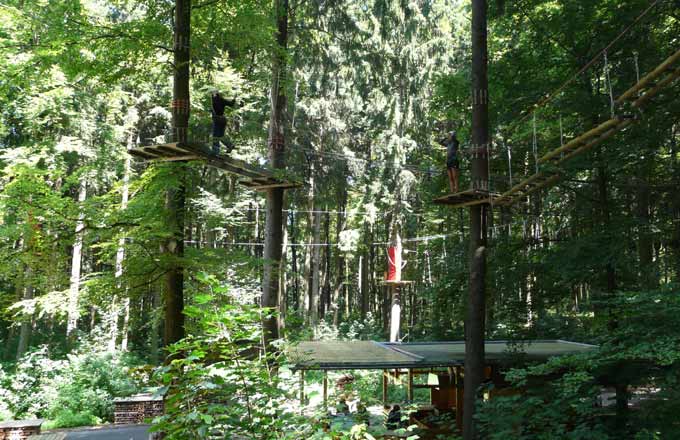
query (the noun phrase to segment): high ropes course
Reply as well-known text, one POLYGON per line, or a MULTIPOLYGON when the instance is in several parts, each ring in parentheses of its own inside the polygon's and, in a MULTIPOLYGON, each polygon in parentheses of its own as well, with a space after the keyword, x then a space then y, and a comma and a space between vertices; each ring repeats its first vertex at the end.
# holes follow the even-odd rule
POLYGON ((298 182, 286 181, 277 177, 269 170, 251 165, 238 159, 223 155, 214 155, 209 152, 207 144, 196 142, 184 142, 180 143, 169 143, 147 146, 139 146, 129 149, 128 153, 147 162, 197 161, 201 161, 209 165, 240 177, 238 183, 249 188, 259 191, 275 188, 291 189, 302 185, 298 182))
MULTIPOLYGON (((505 192, 498 194, 483 190, 473 189, 447 195, 433 200, 438 204, 449 205, 453 207, 463 207, 480 204, 488 204, 504 206, 510 206, 539 190, 556 184, 562 178, 561 166, 575 157, 590 150, 624 129, 640 120, 638 116, 628 115, 613 115, 610 119, 601 123, 595 127, 559 147, 552 150, 538 159, 536 163, 544 168, 514 185, 505 192)), ((649 103, 651 99, 673 84, 680 76, 680 49, 653 70, 643 77, 635 84, 613 101, 615 108, 619 109, 627 107, 633 110, 638 110, 649 103)))

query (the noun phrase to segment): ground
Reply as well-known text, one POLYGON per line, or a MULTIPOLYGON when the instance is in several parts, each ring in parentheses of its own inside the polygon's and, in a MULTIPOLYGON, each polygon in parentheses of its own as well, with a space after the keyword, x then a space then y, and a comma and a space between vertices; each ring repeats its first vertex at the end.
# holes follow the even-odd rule
POLYGON ((115 426, 110 425, 108 426, 89 428, 83 428, 71 430, 47 432, 39 436, 32 437, 31 440, 148 440, 149 436, 148 429, 150 425, 137 425, 115 426))

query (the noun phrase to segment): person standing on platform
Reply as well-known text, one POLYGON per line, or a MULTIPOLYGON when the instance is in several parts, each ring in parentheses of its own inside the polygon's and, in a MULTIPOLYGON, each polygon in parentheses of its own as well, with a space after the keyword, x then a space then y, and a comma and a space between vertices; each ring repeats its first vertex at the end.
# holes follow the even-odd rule
POLYGON ((212 152, 215 156, 219 154, 221 141, 223 141, 228 153, 230 153, 234 147, 233 143, 231 141, 225 134, 227 120, 224 114, 226 107, 234 108, 236 104, 236 99, 228 100, 222 97, 220 93, 216 91, 213 93, 211 103, 212 127, 212 152))
POLYGON ((447 160, 446 158, 447 171, 451 193, 457 193, 459 189, 459 172, 460 164, 458 155, 460 142, 458 141, 456 131, 451 131, 446 138, 439 141, 439 144, 445 147, 447 151, 447 160))

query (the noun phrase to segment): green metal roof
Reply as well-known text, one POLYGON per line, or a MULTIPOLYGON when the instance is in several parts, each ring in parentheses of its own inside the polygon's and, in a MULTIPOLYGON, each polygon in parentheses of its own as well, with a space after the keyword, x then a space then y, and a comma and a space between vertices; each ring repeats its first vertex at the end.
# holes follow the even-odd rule
MULTIPOLYGON (((299 344, 288 351, 288 357, 296 369, 317 370, 364 369, 409 368, 426 367, 442 367, 463 365, 465 356, 465 343, 461 341, 410 343, 395 343, 368 341, 307 341, 299 344)), ((485 358, 488 364, 497 363, 521 352, 529 360, 544 360, 554 356, 592 351, 598 346, 560 340, 537 340, 520 342, 500 341, 486 341, 485 346, 485 358)))

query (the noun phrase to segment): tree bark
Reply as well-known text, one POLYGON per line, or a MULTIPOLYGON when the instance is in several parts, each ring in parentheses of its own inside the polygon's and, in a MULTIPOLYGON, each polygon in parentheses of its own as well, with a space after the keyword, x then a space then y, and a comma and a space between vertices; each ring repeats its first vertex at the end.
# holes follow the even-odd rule
POLYGON ((87 189, 86 177, 82 177, 79 186, 78 203, 81 208, 75 230, 75 239, 72 252, 71 272, 70 281, 67 310, 67 338, 73 343, 74 332, 77 328, 77 324, 79 316, 79 289, 81 273, 83 239, 84 219, 85 214, 82 209, 82 205, 86 199, 87 189))
MULTIPOLYGON (((33 315, 29 316, 24 316, 21 322, 16 356, 17 362, 24 355, 28 348, 32 330, 33 322, 33 315)), ((34 289, 32 283, 32 270, 30 267, 26 267, 24 277, 26 284, 24 288, 23 300, 29 300, 34 298, 34 289)))
MULTIPOLYGON (((463 426, 463 440, 472 440, 477 437, 474 422, 475 403, 478 389, 484 377, 485 300, 486 288, 485 284, 487 220, 487 205, 478 205, 470 207, 470 282, 465 325, 465 360, 463 426)), ((474 189, 488 190, 488 141, 489 137, 487 64, 488 60, 487 37, 487 0, 472 0, 472 94, 473 98, 472 121, 472 141, 471 180, 474 189)))
POLYGON ((310 297, 310 322, 313 326, 318 322, 319 312, 320 265, 320 253, 321 247, 319 246, 321 227, 321 213, 317 211, 314 215, 313 232, 313 244, 310 250, 312 254, 312 277, 311 288, 309 293, 310 297))
MULTIPOLYGON (((184 170, 180 164, 176 171, 180 173, 179 182, 176 188, 167 189, 165 202, 167 217, 167 226, 172 235, 164 244, 164 250, 170 261, 170 266, 164 278, 164 301, 165 305, 164 334, 163 342, 165 347, 178 341, 184 337, 184 317, 183 313, 184 299, 184 269, 182 261, 184 254, 185 181, 184 170)), ((173 98, 172 109, 173 141, 178 142, 188 142, 188 126, 190 111, 190 46, 191 24, 191 0, 176 0, 175 5, 174 54, 173 98)))
MULTIPOLYGON (((273 169, 284 169, 285 135, 286 86, 286 55, 288 39, 288 17, 289 9, 288 0, 274 0, 274 10, 276 14, 276 43, 272 66, 271 109, 269 132, 269 159, 273 169)), ((280 294, 278 273, 282 254, 283 216, 283 201, 284 191, 281 187, 267 190, 266 206, 267 214, 265 225, 264 266, 263 286, 261 306, 278 311, 280 294)), ((265 318, 263 323, 264 339, 267 343, 279 338, 279 321, 274 315, 265 318)))
POLYGON ((323 320, 329 310, 331 302, 331 264, 332 254, 331 250, 332 248, 330 240, 330 213, 325 213, 324 228, 325 242, 324 251, 324 272, 322 292, 321 297, 320 318, 323 320))
MULTIPOLYGON (((289 236, 288 231, 284 223, 283 227, 282 248, 282 254, 279 267, 279 295, 280 293, 279 304, 280 312, 278 325, 281 330, 285 327, 285 318, 288 308, 288 290, 287 286, 288 284, 286 266, 287 268, 288 252, 288 248, 289 236)), ((285 222, 285 217, 283 217, 282 222, 285 222)))
MULTIPOLYGON (((118 247, 116 255, 115 265, 116 291, 112 299, 109 318, 110 322, 110 332, 108 349, 112 352, 115 351, 118 335, 118 325, 120 310, 118 305, 120 292, 122 288, 120 280, 123 274, 123 264, 125 256, 125 238, 120 238, 118 242, 118 247)), ((126 210, 129 197, 129 177, 131 161, 129 153, 125 159, 125 166, 123 178, 121 200, 121 210, 126 210)), ((131 134, 129 144, 132 144, 132 136, 131 134)), ((129 300, 127 303, 129 308, 129 300)))
POLYGON ((648 180, 653 169, 652 152, 649 150, 645 152, 643 162, 639 168, 639 176, 636 183, 636 214, 638 226, 638 249, 639 267, 638 271, 639 275, 640 285, 641 289, 651 290, 658 286, 658 276, 656 268, 654 265, 654 240, 651 228, 651 190, 648 180))
POLYGON ((363 321, 366 318, 369 312, 369 275, 368 256, 366 252, 358 258, 360 258, 360 283, 361 305, 361 317, 363 321))

